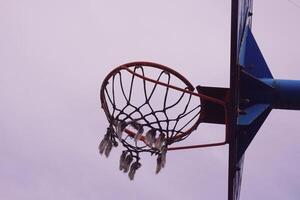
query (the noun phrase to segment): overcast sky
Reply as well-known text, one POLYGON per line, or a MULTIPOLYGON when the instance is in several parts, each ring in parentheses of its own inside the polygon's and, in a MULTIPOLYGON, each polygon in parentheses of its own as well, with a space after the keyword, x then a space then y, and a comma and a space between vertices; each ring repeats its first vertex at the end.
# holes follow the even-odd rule
MULTIPOLYGON (((131 0, 123 1, 109 0, 0 0, 0 7, 0 185, 0 198, 5 200, 66 199, 78 200, 155 199, 189 200, 200 199, 225 200, 227 196, 227 170, 228 146, 202 149, 169 152, 166 167, 159 175, 155 175, 155 158, 146 156, 134 182, 129 181, 128 177, 117 169, 121 148, 114 149, 110 158, 100 157, 97 148, 108 124, 100 107, 99 96, 99 88, 103 79, 108 72, 120 64, 137 60, 153 61, 171 67, 180 72, 194 84, 225 87, 229 87, 230 7, 230 1, 194 0, 151 1, 131 0)), ((246 153, 241 200, 266 199, 280 200, 285 199, 294 200, 299 199, 300 177, 299 167, 300 163, 300 113, 296 111, 273 110, 246 153)), ((300 37, 300 7, 286 0, 254 1, 253 32, 275 78, 292 79, 300 79, 299 55, 300 37)), ((208 137, 224 132, 224 127, 201 125, 189 142, 197 145, 198 134, 208 137)))

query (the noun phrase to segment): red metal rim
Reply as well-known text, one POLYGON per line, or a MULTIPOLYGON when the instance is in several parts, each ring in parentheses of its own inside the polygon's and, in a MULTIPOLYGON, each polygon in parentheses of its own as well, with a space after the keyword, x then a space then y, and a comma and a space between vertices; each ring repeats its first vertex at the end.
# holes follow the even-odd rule
MULTIPOLYGON (((201 105, 201 98, 211 101, 226 107, 224 102, 212 97, 207 96, 203 94, 194 92, 194 88, 192 84, 182 75, 176 71, 166 66, 159 64, 151 62, 142 61, 132 62, 121 65, 112 70, 105 78, 102 85, 100 89, 100 96, 101 106, 105 113, 109 121, 111 117, 109 112, 104 90, 108 83, 109 79, 118 73, 122 70, 125 70, 132 74, 136 75, 135 76, 145 80, 151 82, 167 87, 183 92, 199 97, 199 102, 201 105), (175 76, 183 82, 187 86, 186 89, 181 88, 168 84, 146 77, 134 72, 130 67, 134 67, 139 66, 157 68, 167 72, 175 76)), ((190 134, 196 129, 201 122, 200 114, 199 116, 194 125, 193 125, 187 130, 183 133, 174 137, 169 138, 168 144, 171 144, 190 134)), ((134 133, 126 128, 125 131, 129 136, 134 137, 134 133)))

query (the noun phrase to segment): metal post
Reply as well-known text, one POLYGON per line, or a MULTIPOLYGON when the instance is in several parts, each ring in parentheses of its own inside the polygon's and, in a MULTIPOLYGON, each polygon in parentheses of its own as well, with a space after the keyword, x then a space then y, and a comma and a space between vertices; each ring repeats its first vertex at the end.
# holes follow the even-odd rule
POLYGON ((263 79, 262 81, 267 84, 273 87, 274 89, 274 94, 272 102, 274 110, 275 109, 281 109, 296 110, 300 110, 300 80, 292 80, 272 79, 263 79))

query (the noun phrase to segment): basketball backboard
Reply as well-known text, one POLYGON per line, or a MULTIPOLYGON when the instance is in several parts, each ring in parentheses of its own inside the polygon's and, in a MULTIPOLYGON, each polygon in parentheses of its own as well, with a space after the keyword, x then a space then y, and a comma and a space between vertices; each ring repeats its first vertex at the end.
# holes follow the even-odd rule
POLYGON ((238 145, 237 143, 239 131, 237 122, 238 122, 239 95, 239 82, 240 72, 239 57, 243 36, 247 27, 251 28, 252 4, 252 0, 232 0, 231 27, 231 36, 230 77, 230 91, 229 120, 229 124, 227 129, 228 133, 229 149, 228 186, 228 199, 237 200, 239 199, 242 176, 243 164, 244 160, 244 156, 238 157, 238 145))

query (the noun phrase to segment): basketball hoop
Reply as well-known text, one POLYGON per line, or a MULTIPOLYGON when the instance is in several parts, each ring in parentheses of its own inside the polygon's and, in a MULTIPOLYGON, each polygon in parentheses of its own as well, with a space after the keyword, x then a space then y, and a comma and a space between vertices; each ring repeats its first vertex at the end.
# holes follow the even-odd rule
MULTIPOLYGON (((99 146, 100 154, 104 153, 108 157, 113 146, 117 146, 120 142, 125 148, 120 158, 120 170, 128 173, 130 179, 133 180, 136 170, 141 166, 140 159, 140 154, 146 152, 157 156, 157 163, 156 174, 165 166, 167 151, 176 149, 178 148, 168 148, 171 144, 179 142, 187 138, 198 126, 203 121, 204 117, 202 110, 202 103, 211 102, 225 108, 225 102, 219 99, 203 94, 199 91, 194 93, 194 88, 190 82, 179 73, 165 66, 159 64, 148 62, 132 62, 117 67, 106 76, 101 87, 100 94, 101 105, 106 115, 109 125, 107 132, 104 137, 99 146)), ((179 147, 179 149, 189 147, 179 147)))

